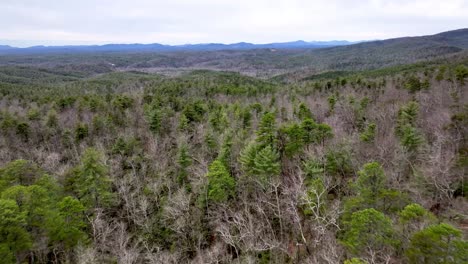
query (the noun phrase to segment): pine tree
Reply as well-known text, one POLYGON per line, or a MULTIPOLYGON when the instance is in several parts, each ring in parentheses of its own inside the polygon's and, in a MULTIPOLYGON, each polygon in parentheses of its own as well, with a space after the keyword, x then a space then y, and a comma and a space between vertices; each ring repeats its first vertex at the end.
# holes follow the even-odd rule
POLYGON ((263 115, 259 125, 259 127, 257 131, 257 142, 262 146, 260 147, 271 146, 276 146, 276 129, 275 114, 270 112, 268 112, 263 115))
POLYGON ((385 184, 386 178, 383 170, 379 163, 375 162, 364 164, 363 169, 358 172, 358 178, 356 184, 357 189, 360 196, 369 204, 373 205, 380 196, 382 192, 385 188, 385 184))
POLYGON ((222 161, 214 160, 210 166, 207 174, 208 182, 208 191, 207 196, 208 200, 212 201, 216 203, 221 203, 226 201, 230 198, 234 196, 235 192, 235 187, 236 183, 229 173, 222 161))
POLYGON ((372 122, 373 123, 369 123, 366 128, 360 135, 360 139, 365 142, 373 142, 375 138, 376 132, 376 124, 372 122))
POLYGON ((463 240, 461 231, 448 224, 442 223, 442 224, 430 226, 414 234, 410 240, 410 245, 406 253, 410 263, 466 263, 468 260, 468 241, 463 240))
POLYGON ((178 172, 178 181, 180 185, 182 185, 188 183, 188 178, 187 180, 188 174, 187 169, 192 163, 192 159, 188 151, 188 148, 186 144, 182 144, 182 145, 179 149, 177 158, 178 172))
POLYGON ((112 198, 111 187, 111 181, 108 175, 108 168, 102 161, 102 154, 93 148, 88 148, 82 156, 81 165, 76 169, 77 174, 76 185, 75 187, 80 201, 89 208, 96 208, 108 206, 111 202, 112 198))
POLYGON ((372 208, 366 209, 353 213, 350 221, 345 224, 345 230, 342 242, 351 253, 355 255, 364 257, 369 255, 370 251, 377 252, 381 252, 392 247, 392 246, 396 245, 395 234, 392 225, 391 220, 382 213, 372 208))
POLYGON ((20 211, 17 204, 12 200, 6 200, 0 199, 0 255, 2 263, 8 264, 19 263, 23 262, 20 260, 15 260, 15 254, 32 247, 32 241, 28 233, 25 228, 26 220, 25 214, 20 211))
POLYGON ((297 112, 297 117, 301 120, 303 120, 307 118, 309 119, 313 119, 313 116, 311 111, 304 103, 300 103, 297 112))
POLYGON ((267 146, 259 151, 255 157, 254 162, 254 167, 253 171, 255 175, 259 177, 260 181, 264 184, 270 180, 270 178, 274 177, 279 175, 281 171, 281 167, 279 161, 279 156, 278 152, 274 150, 271 146, 267 146))
POLYGON ((48 223, 51 240, 56 243, 63 243, 64 248, 71 249, 77 245, 80 241, 84 241, 86 237, 86 233, 84 231, 86 224, 84 218, 85 207, 75 198, 68 196, 62 199, 57 205, 57 212, 52 219, 50 217, 48 223))

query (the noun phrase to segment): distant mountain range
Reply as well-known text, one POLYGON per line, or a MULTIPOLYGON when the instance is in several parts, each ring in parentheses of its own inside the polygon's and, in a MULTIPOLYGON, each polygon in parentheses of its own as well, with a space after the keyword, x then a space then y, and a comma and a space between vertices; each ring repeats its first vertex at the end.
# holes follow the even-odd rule
POLYGON ((53 53, 100 52, 161 52, 184 51, 208 51, 231 50, 271 49, 310 49, 348 45, 357 43, 359 42, 339 41, 314 41, 308 42, 300 40, 299 41, 262 44, 256 44, 244 42, 229 44, 214 43, 198 44, 172 45, 165 45, 156 43, 150 44, 117 44, 95 45, 81 45, 59 46, 35 46, 24 48, 19 48, 6 45, 0 45, 0 53, 7 54, 26 54, 49 53, 53 53))

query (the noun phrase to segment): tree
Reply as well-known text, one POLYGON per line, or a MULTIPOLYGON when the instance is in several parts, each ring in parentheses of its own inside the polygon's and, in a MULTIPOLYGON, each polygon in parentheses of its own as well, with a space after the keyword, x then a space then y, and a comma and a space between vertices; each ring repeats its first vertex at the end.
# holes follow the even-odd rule
POLYGON ((369 123, 366 128, 360 135, 360 139, 365 142, 373 142, 375 137, 376 131, 376 124, 372 122, 373 123, 369 123))
POLYGON ((327 99, 329 106, 329 113, 333 113, 333 112, 335 108, 336 103, 338 99, 338 98, 335 94, 331 94, 333 95, 330 95, 327 99))
POLYGON ((89 133, 89 129, 87 124, 83 123, 80 123, 76 126, 75 131, 75 139, 77 142, 81 141, 87 137, 88 137, 89 133))
POLYGON ((159 133, 161 129, 162 123, 162 112, 158 109, 153 109, 149 111, 147 120, 148 118, 149 129, 155 134, 159 133))
POLYGON ((307 118, 312 119, 313 117, 311 110, 303 103, 300 103, 297 112, 297 117, 301 120, 303 120, 307 118))
POLYGON ((111 181, 108 175, 108 168, 102 161, 102 154, 94 148, 88 148, 84 153, 82 157, 81 165, 78 166, 76 170, 77 175, 76 176, 75 188, 78 194, 80 201, 89 208, 96 208, 109 205, 112 199, 111 186, 111 181))
POLYGON ((443 223, 430 226, 414 234, 410 240, 410 245, 406 252, 406 254, 410 263, 466 263, 468 260, 468 242, 462 239, 462 232, 448 224, 443 223))
POLYGON ((400 221, 404 224, 411 222, 418 221, 425 221, 423 220, 434 218, 434 216, 428 211, 420 205, 415 203, 414 203, 407 205, 399 214, 400 221))
POLYGON ((192 163, 192 159, 188 151, 188 148, 186 144, 182 144, 182 145, 179 149, 177 160, 178 170, 178 183, 182 185, 187 183, 188 179, 187 180, 188 174, 187 169, 192 163))
POLYGON ((261 183, 265 184, 269 179, 271 177, 279 175, 280 171, 281 171, 281 167, 279 163, 279 156, 278 152, 274 150, 271 146, 267 146, 259 151, 255 157, 254 162, 254 166, 253 170, 254 174, 259 177, 261 183))
POLYGON ((208 182, 208 194, 207 192, 208 199, 214 202, 219 203, 227 201, 229 198, 234 196, 236 182, 230 175, 224 164, 219 160, 214 160, 210 166, 207 174, 208 182))
POLYGON ((2 189, 12 185, 20 184, 21 185, 30 185, 34 183, 44 172, 34 163, 30 161, 21 159, 10 162, 4 166, 5 167, 0 168, 0 193, 2 189))
POLYGON ((345 223, 344 235, 342 241, 345 246, 352 254, 360 256, 381 259, 385 253, 388 250, 397 243, 392 225, 391 220, 382 213, 372 208, 366 209, 353 213, 349 222, 345 223))
POLYGON ((408 125, 407 125, 402 128, 400 141, 402 145, 407 151, 411 153, 415 153, 418 149, 424 142, 424 140, 422 136, 416 128, 412 126, 408 125))
MULTIPOLYGON (((15 255, 32 247, 32 243, 31 239, 25 228, 26 220, 25 214, 20 211, 18 205, 12 200, 8 200, 0 199, 0 257, 2 257, 2 263, 15 263, 15 255)), ((17 260, 18 264, 21 260, 17 260)))
POLYGON ((419 110, 419 105, 417 102, 411 101, 405 105, 400 108, 397 115, 397 119, 396 132, 397 136, 401 137, 403 134, 404 127, 408 126, 415 126, 419 110))
POLYGON ((455 68, 455 76, 457 80, 458 81, 459 81, 461 85, 464 85, 465 83, 465 79, 468 78, 468 68, 463 65, 460 65, 455 68))
POLYGON ((260 145, 261 147, 270 146, 275 146, 276 144, 276 129, 275 114, 270 112, 266 112, 262 117, 257 132, 257 141, 260 145))
POLYGON ((367 202, 365 203, 374 204, 379 197, 385 187, 385 180, 386 178, 383 170, 379 163, 375 162, 364 164, 363 168, 358 173, 358 177, 356 185, 359 195, 367 202))
POLYGON ((71 196, 67 196, 62 199, 57 205, 57 212, 55 216, 49 220, 49 230, 52 241, 57 242, 63 243, 64 249, 71 249, 86 238, 86 234, 83 230, 86 226, 84 218, 85 207, 81 203, 81 202, 71 196))

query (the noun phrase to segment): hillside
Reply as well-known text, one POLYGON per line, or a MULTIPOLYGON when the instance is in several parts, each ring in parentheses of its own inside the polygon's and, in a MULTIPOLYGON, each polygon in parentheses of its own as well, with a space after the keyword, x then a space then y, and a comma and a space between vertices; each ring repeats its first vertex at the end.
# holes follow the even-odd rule
POLYGON ((466 47, 467 30, 458 30, 425 37, 403 38, 322 49, 190 51, 161 53, 153 52, 133 52, 69 54, 0 55, 0 263, 96 263, 111 264, 194 263, 274 264, 293 263, 358 264, 381 263, 466 263, 468 259, 468 184, 468 53, 466 47))
MULTIPOLYGON (((284 49, 260 48, 241 48, 249 43, 240 44, 233 44, 232 49, 222 45, 215 45, 214 50, 206 50, 195 45, 191 48, 186 50, 159 52, 153 52, 141 46, 141 49, 125 45, 115 45, 122 48, 117 52, 104 52, 97 49, 90 52, 76 54, 72 52, 70 53, 57 52, 45 57, 40 54, 6 54, 0 57, 0 65, 25 65, 49 68, 78 67, 82 65, 104 65, 111 66, 118 71, 135 70, 160 73, 169 71, 173 72, 200 69, 235 71, 254 76, 267 77, 300 71, 305 75, 309 75, 329 71, 366 70, 431 60, 463 53, 468 46, 468 29, 462 29, 429 36, 400 38, 378 41, 367 42, 337 47, 305 49, 299 45, 295 49, 285 44, 284 49)), ((94 47, 82 47, 92 49, 94 47)), ((99 46, 103 48, 110 46, 99 46)))

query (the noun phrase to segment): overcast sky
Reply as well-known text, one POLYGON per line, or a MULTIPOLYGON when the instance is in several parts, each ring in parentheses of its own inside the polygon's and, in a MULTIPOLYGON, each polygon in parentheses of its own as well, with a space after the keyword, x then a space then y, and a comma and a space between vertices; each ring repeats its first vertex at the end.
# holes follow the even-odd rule
POLYGON ((177 44, 218 42, 225 43, 245 42, 263 43, 299 40, 366 40, 431 34, 449 30, 468 27, 468 0, 283 0, 104 0, 0 0, 0 44, 23 46, 42 44, 51 45, 76 44, 131 43, 152 43, 177 44))

